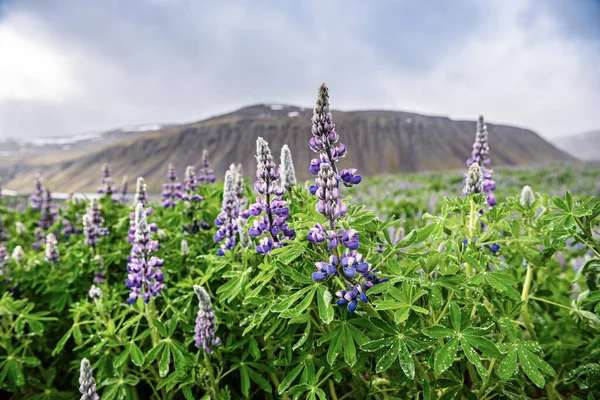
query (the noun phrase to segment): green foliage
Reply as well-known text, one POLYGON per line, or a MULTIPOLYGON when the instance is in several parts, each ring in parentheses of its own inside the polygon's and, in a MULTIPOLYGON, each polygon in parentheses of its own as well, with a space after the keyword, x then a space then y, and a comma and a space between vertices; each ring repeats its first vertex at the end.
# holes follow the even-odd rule
POLYGON ((61 236, 63 219, 79 225, 86 202, 69 204, 51 231, 58 231, 60 261, 54 265, 44 260, 44 253, 31 248, 38 212, 1 210, 10 238, 6 248, 24 247, 25 259, 7 261, 0 302, 0 389, 18 398, 53 399, 77 397, 79 362, 84 356, 91 361, 101 399, 236 399, 240 398, 335 399, 395 399, 588 398, 600 392, 600 204, 589 187, 555 196, 539 193, 531 209, 519 204, 520 187, 526 182, 538 190, 557 190, 553 185, 573 182, 574 172, 529 171, 507 170, 496 173, 513 184, 500 185, 498 206, 488 209, 482 196, 459 198, 461 180, 441 175, 408 176, 402 185, 398 178, 376 178, 348 191, 354 204, 338 227, 358 230, 361 255, 388 280, 368 290, 369 300, 352 313, 335 304, 335 291, 348 288, 340 275, 317 283, 311 279, 315 263, 329 258, 325 246, 309 243, 305 236, 315 222, 324 223, 315 209, 316 199, 301 187, 286 194, 297 238, 265 257, 239 245, 219 258, 213 229, 187 233, 181 228, 199 221, 215 221, 223 194, 221 185, 204 185, 198 191, 206 199, 196 209, 180 202, 173 211, 156 207, 149 220, 163 230, 158 256, 164 259, 165 290, 150 302, 127 305, 126 266, 131 245, 127 240, 131 207, 102 198, 102 213, 111 235, 101 238, 96 249, 84 245, 82 235, 61 236), (194 326, 199 304, 191 286, 204 286, 213 301, 221 343, 210 355, 194 346, 194 326), (106 282, 100 286, 104 296, 93 301, 87 293, 100 266, 95 256, 102 256, 106 282), (23 235, 16 234, 15 221, 21 221, 27 228, 23 235), (181 239, 186 239, 191 253, 181 254, 181 239), (403 225, 406 235, 399 239, 393 231, 403 225), (494 243, 501 246, 496 253, 489 249, 494 243))

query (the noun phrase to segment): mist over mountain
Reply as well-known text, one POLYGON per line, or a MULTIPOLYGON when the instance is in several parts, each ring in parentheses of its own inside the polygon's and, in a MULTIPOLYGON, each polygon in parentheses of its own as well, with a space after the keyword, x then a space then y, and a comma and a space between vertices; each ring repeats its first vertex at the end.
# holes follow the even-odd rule
POLYGON ((556 146, 573 156, 582 160, 589 161, 600 161, 600 129, 583 133, 561 137, 552 140, 556 145, 556 146))

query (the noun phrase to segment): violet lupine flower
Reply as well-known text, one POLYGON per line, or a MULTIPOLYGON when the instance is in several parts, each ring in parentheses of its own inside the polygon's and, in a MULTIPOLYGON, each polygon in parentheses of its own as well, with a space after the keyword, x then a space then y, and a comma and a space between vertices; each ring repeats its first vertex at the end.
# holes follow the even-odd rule
POLYGON ((136 303, 140 293, 145 303, 149 303, 151 296, 155 297, 159 295, 164 287, 164 276, 160 268, 164 263, 163 259, 150 255, 157 251, 159 247, 158 242, 151 239, 150 230, 146 218, 146 210, 142 204, 138 204, 135 213, 135 240, 129 258, 127 269, 129 273, 126 282, 127 287, 130 288, 130 294, 128 299, 126 300, 128 304, 136 303))
POLYGON ((483 116, 479 116, 476 137, 473 145, 472 156, 467 161, 467 166, 471 166, 474 162, 480 165, 483 180, 482 181, 482 188, 486 196, 489 206, 496 206, 496 200, 494 192, 496 189, 496 184, 493 178, 493 171, 490 167, 491 161, 489 157, 489 150, 487 126, 485 123, 483 116))
POLYGON ((42 206, 43 198, 45 190, 43 186, 41 177, 38 173, 35 176, 36 183, 35 181, 35 187, 34 191, 30 194, 29 201, 30 205, 32 209, 37 211, 41 210, 42 206))
POLYGON ((102 167, 102 173, 101 186, 97 189, 97 193, 103 194, 111 199, 114 191, 114 181, 111 175, 109 165, 105 163, 102 167))
POLYGON ((125 175, 122 180, 122 182, 120 192, 120 197, 119 201, 122 203, 126 203, 128 188, 128 177, 129 176, 125 175))
POLYGON ((162 204, 164 208, 174 208, 176 204, 178 198, 180 198, 182 194, 181 191, 181 183, 177 182, 177 174, 175 168, 173 164, 169 164, 168 169, 168 178, 170 182, 163 184, 162 200, 162 204))
POLYGON ((42 199, 41 211, 39 224, 40 228, 45 230, 50 228, 54 224, 57 213, 56 208, 52 203, 52 196, 50 190, 46 189, 42 199))
POLYGON ((83 222, 84 232, 85 238, 84 243, 89 246, 95 247, 97 244, 99 235, 98 231, 97 226, 93 224, 92 219, 88 213, 83 216, 83 222))
POLYGON ((100 400, 100 397, 97 392, 95 379, 92 374, 92 368, 90 362, 86 357, 81 360, 80 369, 79 383, 80 385, 79 390, 82 395, 80 400, 100 400))
POLYGON ((234 177, 232 171, 228 170, 225 175, 222 207, 220 213, 215 220, 215 225, 219 227, 213 238, 216 243, 223 242, 217 252, 218 256, 224 256, 226 250, 230 250, 234 248, 237 243, 237 235, 238 227, 237 220, 239 216, 239 205, 235 190, 234 177))
POLYGON ((89 206, 87 210, 87 215, 89 215, 92 224, 96 226, 97 234, 100 236, 107 236, 109 233, 109 229, 102 226, 104 219, 102 216, 101 211, 100 205, 97 199, 92 199, 89 206))
MULTIPOLYGON (((138 204, 142 204, 145 208, 148 204, 148 201, 146 185, 144 180, 142 177, 138 177, 136 187, 136 192, 134 198, 134 207, 137 207, 138 204)), ((135 212, 130 212, 130 227, 128 233, 129 234, 128 239, 129 243, 133 243, 135 240, 135 212)), ((153 210, 152 207, 146 207, 146 215, 148 216, 153 214, 153 210)), ((150 229, 155 232, 157 228, 155 224, 151 224, 150 229)))
POLYGON ((210 298, 205 289, 195 284, 193 288, 199 300, 199 310, 197 316, 195 328, 195 334, 194 338, 196 347, 201 348, 209 354, 212 354, 212 346, 217 346, 221 344, 221 340, 219 337, 215 337, 216 323, 216 319, 210 298))
POLYGON ((210 161, 208 157, 208 152, 205 148, 202 153, 202 166, 199 171, 198 181, 206 184, 210 183, 214 183, 216 180, 214 173, 214 170, 210 168, 210 161))
POLYGON ((6 269, 5 271, 5 267, 10 258, 10 257, 5 246, 4 245, 0 245, 0 276, 4 276, 8 275, 8 271, 6 269))
POLYGON ((0 243, 8 241, 9 237, 9 236, 3 222, 2 217, 0 214, 0 243))
POLYGON ((46 237, 46 241, 45 256, 46 260, 55 263, 59 260, 59 253, 57 245, 58 243, 56 238, 53 233, 49 233, 46 237))
POLYGON ((204 198, 195 192, 198 190, 198 180, 196 174, 196 168, 193 166, 187 166, 185 173, 185 178, 183 187, 185 191, 180 194, 181 199, 185 201, 189 201, 196 202, 204 200, 204 198))
POLYGON ((315 181, 317 189, 315 193, 316 197, 319 199, 316 208, 319 213, 325 216, 327 220, 333 222, 347 214, 348 208, 346 204, 342 200, 339 188, 338 178, 330 164, 322 163, 320 166, 320 171, 315 181))
POLYGON ((265 234, 269 235, 269 237, 260 241, 260 245, 256 247, 256 251, 262 254, 268 254, 272 249, 285 245, 281 240, 288 239, 293 239, 295 236, 295 230, 290 228, 287 222, 289 215, 289 209, 286 202, 282 198, 285 192, 284 187, 276 187, 281 175, 274 164, 272 155, 268 143, 260 136, 257 140, 257 180, 254 186, 259 195, 255 204, 250 205, 248 213, 242 213, 242 216, 247 217, 251 215, 259 218, 255 219, 253 225, 249 228, 248 233, 255 238, 265 234))
POLYGON ((284 188, 288 191, 293 187, 297 185, 296 177, 291 152, 287 144, 282 147, 281 152, 281 163, 280 168, 281 174, 281 183, 284 188))
POLYGON ((44 244, 45 244, 46 238, 43 231, 40 227, 36 227, 34 231, 34 239, 35 239, 31 246, 34 250, 39 251, 43 248, 44 244))

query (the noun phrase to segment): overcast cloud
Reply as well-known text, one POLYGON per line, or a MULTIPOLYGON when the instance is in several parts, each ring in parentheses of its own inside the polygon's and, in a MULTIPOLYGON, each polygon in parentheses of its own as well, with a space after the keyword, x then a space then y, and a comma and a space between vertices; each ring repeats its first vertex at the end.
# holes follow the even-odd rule
POLYGON ((66 135, 143 123, 194 121, 257 102, 278 102, 311 107, 319 84, 324 81, 330 86, 332 106, 338 109, 386 108, 472 119, 481 113, 491 121, 531 128, 548 138, 600 128, 600 2, 593 0, 517 0, 360 1, 300 0, 296 1, 90 0, 0 0, 0 138, 66 135))

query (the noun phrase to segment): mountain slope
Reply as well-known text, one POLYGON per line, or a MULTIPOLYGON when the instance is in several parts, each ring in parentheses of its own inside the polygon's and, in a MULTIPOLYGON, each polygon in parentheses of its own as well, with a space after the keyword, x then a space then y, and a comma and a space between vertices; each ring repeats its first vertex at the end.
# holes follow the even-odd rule
POLYGON ((600 130, 596 130, 581 134, 562 137, 552 140, 557 146, 573 156, 585 161, 600 161, 600 130))
MULTIPOLYGON (((242 163, 247 177, 255 174, 255 141, 259 135, 269 142, 278 163, 281 146, 287 143, 291 148, 299 180, 309 179, 308 165, 314 154, 307 147, 310 133, 312 110, 293 106, 271 105, 255 105, 226 114, 190 124, 176 125, 104 147, 100 147, 92 152, 56 162, 45 160, 23 160, 17 163, 6 186, 18 190, 31 190, 33 172, 41 171, 47 186, 55 191, 78 191, 95 189, 99 180, 101 163, 109 162, 117 183, 126 174, 132 183, 136 176, 145 176, 151 190, 158 190, 166 175, 168 162, 173 162, 181 175, 187 165, 199 165, 202 149, 207 148, 210 152, 212 164, 219 180, 231 162, 242 163)), ((332 111, 341 140, 348 148, 348 156, 341 161, 342 168, 356 167, 364 175, 465 168, 465 160, 470 154, 476 128, 475 121, 455 121, 445 117, 427 116, 398 111, 332 111)), ((572 162, 574 158, 559 150, 532 131, 503 125, 488 124, 492 165, 539 165, 557 161, 572 162)))

